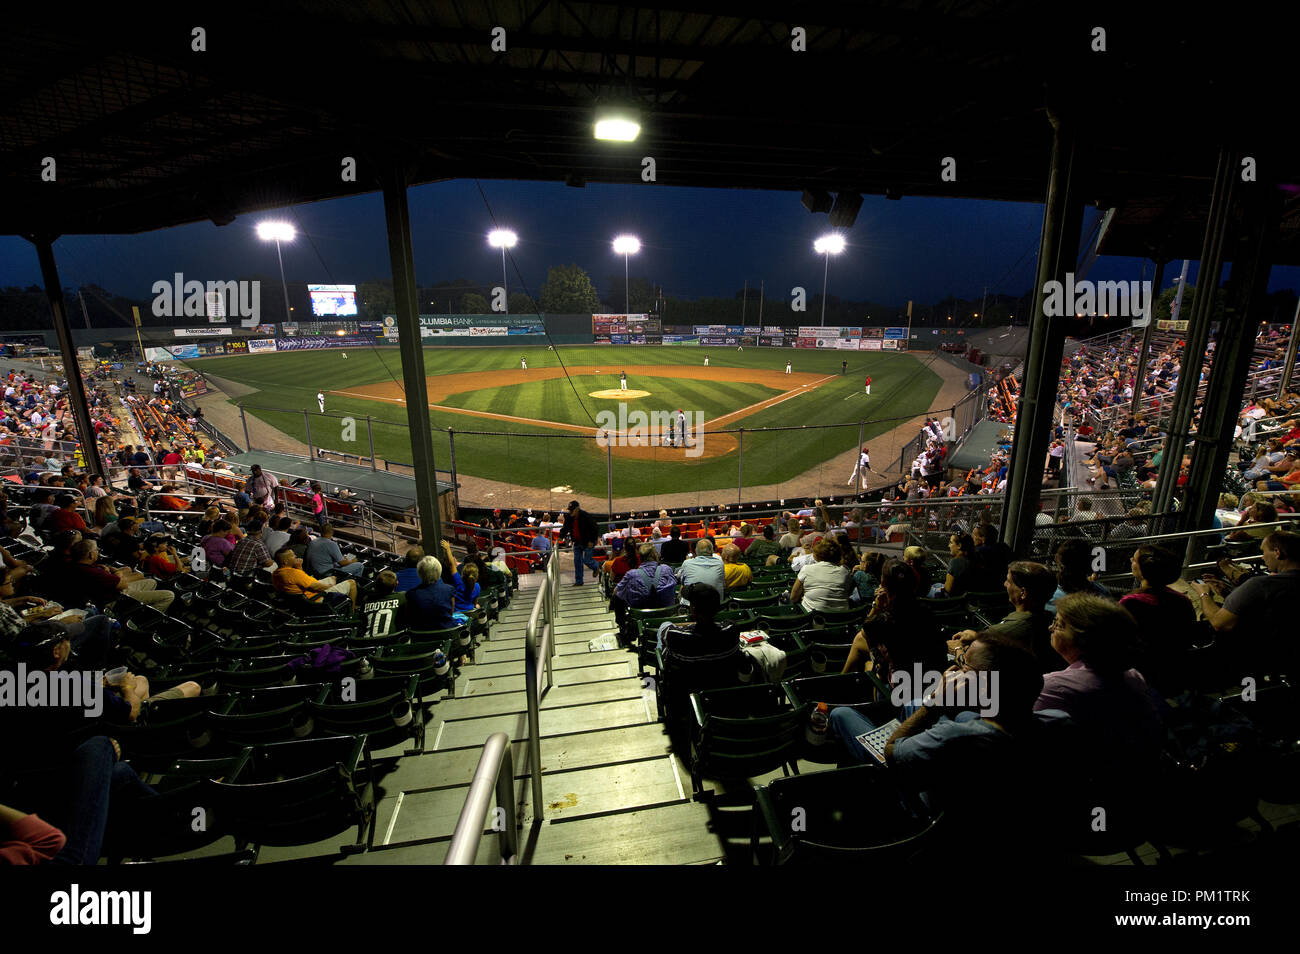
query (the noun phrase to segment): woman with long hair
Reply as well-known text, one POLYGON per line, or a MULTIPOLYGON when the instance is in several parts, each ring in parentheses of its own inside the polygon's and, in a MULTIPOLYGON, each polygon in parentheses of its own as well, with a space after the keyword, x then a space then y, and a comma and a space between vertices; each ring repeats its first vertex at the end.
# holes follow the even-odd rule
POLYGON ((917 662, 925 669, 940 672, 946 668, 947 649, 941 633, 928 609, 918 601, 918 579, 911 567, 892 558, 884 562, 871 610, 861 630, 857 633, 842 673, 866 671, 868 665, 888 685, 894 672, 910 671, 917 662))

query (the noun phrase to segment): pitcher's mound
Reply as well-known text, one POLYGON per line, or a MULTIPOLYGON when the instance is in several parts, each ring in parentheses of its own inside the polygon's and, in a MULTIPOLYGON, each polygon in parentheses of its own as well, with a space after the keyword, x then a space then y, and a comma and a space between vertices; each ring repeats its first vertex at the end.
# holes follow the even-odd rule
POLYGON ((620 389, 609 389, 589 392, 589 396, 600 399, 618 399, 627 400, 643 398, 651 395, 651 392, 633 389, 624 390, 620 389))

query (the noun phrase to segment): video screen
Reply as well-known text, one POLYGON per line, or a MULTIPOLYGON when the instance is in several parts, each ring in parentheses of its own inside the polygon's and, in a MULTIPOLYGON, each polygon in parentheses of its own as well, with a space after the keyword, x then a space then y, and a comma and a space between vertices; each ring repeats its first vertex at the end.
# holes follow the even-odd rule
POLYGON ((309 284, 308 288, 313 316, 357 316, 356 285, 331 285, 309 284))

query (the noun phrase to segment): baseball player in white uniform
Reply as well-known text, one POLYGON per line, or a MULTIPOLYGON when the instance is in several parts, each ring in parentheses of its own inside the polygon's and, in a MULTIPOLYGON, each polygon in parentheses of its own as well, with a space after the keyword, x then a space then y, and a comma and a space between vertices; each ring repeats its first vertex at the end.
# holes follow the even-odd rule
POLYGON ((528 370, 527 360, 526 362, 526 356, 521 356, 521 370, 528 370))
POLYGON ((709 366, 709 356, 705 354, 704 359, 704 366, 707 367, 709 366))
POLYGON ((318 391, 317 398, 321 413, 323 413, 325 409, 325 397, 322 391, 318 391))
POLYGON ((627 377, 625 372, 621 372, 620 381, 620 390, 624 391, 628 391, 627 377))
POLYGON ((792 365, 790 361, 787 361, 787 364, 785 368, 785 373, 788 374, 792 373, 792 365))
POLYGON ((869 452, 867 446, 863 445, 860 449, 859 457, 852 474, 848 481, 849 486, 855 485, 861 470, 871 471, 869 460, 869 452))

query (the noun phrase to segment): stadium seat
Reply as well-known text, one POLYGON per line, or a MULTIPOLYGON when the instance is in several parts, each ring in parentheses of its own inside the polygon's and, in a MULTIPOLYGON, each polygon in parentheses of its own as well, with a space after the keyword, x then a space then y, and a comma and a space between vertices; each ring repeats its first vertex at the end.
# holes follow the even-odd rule
POLYGON ((755 822, 751 845, 756 864, 852 865, 859 870, 896 873, 908 871, 909 864, 918 858, 928 839, 937 832, 942 818, 916 814, 913 801, 895 787, 889 773, 874 766, 861 766, 779 779, 757 788, 755 822), (771 843, 770 853, 760 852, 760 838, 765 834, 771 843), (800 826, 790 824, 793 817, 801 818, 800 826))
POLYGON ((780 686, 760 684, 699 692, 690 696, 695 722, 691 738, 690 768, 694 794, 698 797, 703 793, 703 778, 747 779, 779 769, 798 774, 797 757, 806 718, 806 713, 791 708, 780 686))
POLYGON ((415 746, 402 754, 418 754, 424 750, 424 731, 423 708, 420 704, 419 674, 413 673, 405 676, 381 676, 356 682, 345 691, 342 685, 334 685, 323 700, 312 700, 309 704, 316 735, 364 735, 371 751, 387 748, 414 738, 415 746))

